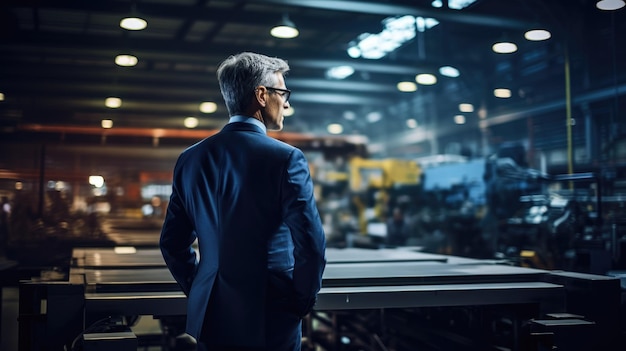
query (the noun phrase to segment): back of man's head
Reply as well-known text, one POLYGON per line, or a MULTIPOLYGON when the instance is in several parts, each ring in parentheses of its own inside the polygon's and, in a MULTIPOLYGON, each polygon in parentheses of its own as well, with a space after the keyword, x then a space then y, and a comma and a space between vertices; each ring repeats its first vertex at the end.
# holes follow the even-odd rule
POLYGON ((230 56, 220 64, 217 70, 217 76, 221 92, 230 115, 242 114, 249 106, 254 95, 253 93, 256 88, 261 85, 271 87, 276 84, 275 77, 275 73, 287 74, 289 67, 286 61, 279 58, 270 57, 260 54, 249 52, 244 52, 230 56))

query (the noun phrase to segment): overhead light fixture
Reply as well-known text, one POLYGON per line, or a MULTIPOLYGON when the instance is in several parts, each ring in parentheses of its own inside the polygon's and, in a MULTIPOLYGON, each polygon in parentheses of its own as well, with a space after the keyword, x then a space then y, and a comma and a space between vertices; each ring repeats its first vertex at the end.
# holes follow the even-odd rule
POLYGON ((117 108, 121 107, 122 101, 120 98, 114 97, 110 97, 105 99, 105 106, 111 108, 117 108))
POLYGON ((101 122, 101 127, 104 129, 109 129, 113 127, 113 121, 110 119, 103 119, 101 122))
POLYGON ((549 39, 551 37, 551 33, 547 30, 543 29, 534 29, 526 32, 524 35, 525 38, 530 41, 541 41, 549 39))
POLYGON ((104 181, 105 183, 103 176, 97 175, 91 175, 88 177, 88 181, 90 185, 92 185, 97 188, 104 186, 104 181))
POLYGON ((398 83, 397 84, 397 89, 402 92, 413 92, 417 91, 418 88, 416 83, 409 81, 403 81, 398 83))
POLYGON ((131 67, 137 65, 138 61, 137 57, 136 57, 132 55, 123 54, 116 56, 115 61, 116 64, 120 66, 127 67, 131 67))
POLYGON ((353 111, 347 110, 343 112, 343 118, 347 120, 355 120, 356 118, 356 113, 353 111))
POLYGON ((494 52, 504 54, 512 53, 517 51, 517 45, 511 42, 504 41, 502 42, 498 42, 494 44, 493 43, 492 49, 494 52))
POLYGON ((382 119, 382 113, 381 113, 377 111, 375 111, 368 113, 366 116, 366 118, 369 123, 373 123, 377 122, 382 119))
POLYGON ((406 120, 406 124, 408 128, 413 129, 417 128, 418 124, 416 120, 414 118, 410 118, 406 120))
POLYGON ((5 96, 4 93, 0 93, 0 101, 4 101, 5 100, 5 96))
POLYGON ((424 73, 425 74, 420 74, 416 75, 415 80, 418 84, 425 85, 431 85, 436 84, 437 80, 436 76, 432 74, 424 73))
POLYGON ((455 115, 454 118, 454 122, 457 124, 465 124, 466 120, 464 115, 455 115))
POLYGON ((626 4, 624 0, 601 0, 596 3, 596 7, 601 10, 610 11, 617 10, 623 8, 626 4))
POLYGON ((469 113, 473 112, 474 111, 474 107, 472 104, 468 103, 461 103, 460 105, 459 103, 459 108, 460 112, 469 113))
POLYGON ((147 21, 141 18, 137 17, 126 17, 128 18, 123 18, 120 22, 120 27, 124 29, 129 30, 136 31, 145 29, 147 26, 147 21))
POLYGON ((327 131, 331 134, 341 134, 343 131, 343 126, 340 124, 336 123, 332 123, 327 126, 327 131))
POLYGON ((212 113, 216 112, 217 108, 217 104, 213 102, 202 102, 199 107, 199 110, 203 113, 212 113))
POLYGON ((297 37, 300 34, 294 23, 289 19, 287 15, 284 15, 280 23, 271 29, 270 34, 275 37, 280 38, 289 39, 297 37))
POLYGON ((509 98, 513 95, 512 94, 510 89, 502 88, 496 88, 498 89, 494 89, 494 96, 500 98, 509 98))
POLYGON ((459 70, 454 67, 450 66, 443 66, 439 68, 439 73, 444 76, 455 78, 459 76, 460 74, 459 70))
POLYGON ((461 10, 469 6, 475 2, 477 0, 448 0, 448 8, 457 10, 461 10))
POLYGON ((186 117, 183 122, 184 126, 187 128, 192 129, 197 127, 199 123, 199 121, 197 118, 193 117, 186 117))
POLYGON ((338 80, 344 79, 352 75, 355 71, 353 67, 348 65, 341 65, 343 66, 339 66, 333 67, 327 70, 326 75, 328 78, 335 79, 340 79, 338 80))

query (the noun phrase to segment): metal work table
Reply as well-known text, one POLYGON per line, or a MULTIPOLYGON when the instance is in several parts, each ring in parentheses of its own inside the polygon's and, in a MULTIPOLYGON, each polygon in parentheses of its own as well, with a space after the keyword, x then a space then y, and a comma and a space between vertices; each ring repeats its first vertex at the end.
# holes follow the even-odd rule
MULTIPOLYGON (((501 283, 537 281, 550 272, 543 270, 496 264, 485 261, 418 252, 389 249, 376 250, 362 249, 328 249, 326 254, 328 262, 323 277, 323 287, 340 287, 425 284, 438 284, 501 283)), ((121 250, 118 254, 114 248, 82 248, 73 250, 72 265, 70 269, 70 281, 85 285, 88 292, 98 292, 155 290, 152 286, 171 291, 179 290, 167 268, 158 249, 121 250)))
MULTIPOLYGON (((323 278, 323 286, 316 306, 317 310, 404 307, 537 303, 559 304, 564 294, 562 285, 549 283, 541 279, 548 271, 487 263, 478 260, 394 249, 371 250, 365 249, 327 249, 328 262, 323 278)), ((70 281, 75 284, 84 284, 86 293, 85 300, 87 312, 117 311, 129 314, 152 314, 159 315, 184 314, 186 301, 165 265, 158 249, 140 249, 133 253, 117 254, 113 248, 81 248, 73 251, 73 266, 70 271, 70 281)))
MULTIPOLYGON (((387 316, 404 310, 424 311, 431 307, 444 308, 453 316, 453 309, 463 309, 465 313, 476 313, 475 318, 486 318, 494 309, 508 314, 509 318, 520 318, 510 331, 517 336, 524 321, 550 313, 575 313, 586 316, 604 330, 597 335, 609 341, 619 322, 619 282, 617 278, 566 272, 558 272, 505 265, 495 261, 480 260, 397 249, 341 249, 329 248, 326 252, 327 264, 314 313, 315 318, 346 315, 345 323, 351 323, 355 316, 369 310, 387 316)), ((45 331, 48 343, 61 344, 81 333, 85 328, 104 316, 151 316, 165 320, 176 320, 185 315, 187 300, 165 265, 159 249, 121 247, 122 248, 78 248, 73 251, 68 282, 23 282, 20 287, 20 338, 26 350, 38 348, 38 340, 44 340, 37 334, 45 331)), ((333 321, 333 330, 337 337, 342 329, 333 321)), ((481 338, 490 338, 490 331, 479 332, 481 338)), ((515 338, 510 344, 517 345, 520 341, 515 338)))
MULTIPOLYGON (((330 310, 369 309, 420 307, 430 307, 513 304, 526 304, 531 303, 544 305, 543 309, 561 310, 563 306, 564 289, 562 285, 542 282, 516 282, 512 283, 503 283, 412 285, 365 287, 342 287, 321 289, 315 309, 319 311, 330 310)), ((85 310, 89 313, 105 313, 115 315, 146 315, 161 316, 186 314, 186 298, 182 292, 172 291, 146 292, 126 291, 125 292, 85 293, 85 310)))
MULTIPOLYGON (((109 247, 105 248, 75 248, 72 253, 72 267, 94 268, 118 268, 122 267, 133 268, 148 268, 165 266, 161 252, 158 248, 150 248, 136 249, 132 247, 109 247)), ((349 248, 345 249, 327 248, 326 253, 328 263, 340 263, 411 262, 422 261, 467 263, 482 262, 478 260, 442 255, 407 250, 385 249, 373 250, 349 248)))
MULTIPOLYGON (((387 285, 391 286, 417 284, 459 284, 482 283, 506 283, 536 281, 540 280, 547 272, 542 270, 498 265, 451 265, 435 263, 412 262, 392 263, 383 264, 357 263, 348 265, 344 264, 328 264, 324 273, 323 282, 323 287, 349 287, 378 286, 387 285)), ((71 268, 71 282, 85 284, 87 292, 155 291, 154 285, 160 290, 173 291, 179 290, 166 266, 148 269, 126 268, 111 269, 85 268, 71 268)))

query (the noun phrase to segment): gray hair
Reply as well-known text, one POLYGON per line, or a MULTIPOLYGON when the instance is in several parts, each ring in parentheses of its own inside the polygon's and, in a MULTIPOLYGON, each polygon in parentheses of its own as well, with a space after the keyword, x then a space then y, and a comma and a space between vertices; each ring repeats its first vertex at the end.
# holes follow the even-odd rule
POLYGON ((259 85, 273 87, 276 83, 275 73, 280 73, 284 75, 289 71, 289 67, 286 61, 279 58, 274 58, 259 54, 248 52, 243 52, 229 57, 220 64, 217 70, 217 76, 221 92, 230 116, 244 113, 248 107, 254 95, 254 91, 259 85))

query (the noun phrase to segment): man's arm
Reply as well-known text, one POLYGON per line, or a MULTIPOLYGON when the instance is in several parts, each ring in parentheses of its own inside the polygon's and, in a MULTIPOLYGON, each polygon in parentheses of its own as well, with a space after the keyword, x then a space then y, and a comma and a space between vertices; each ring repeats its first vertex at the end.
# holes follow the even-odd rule
POLYGON ((294 245, 294 254, 295 262, 293 274, 294 288, 297 296, 295 302, 297 311, 303 316, 310 312, 316 302, 317 294, 321 287, 322 277, 326 262, 325 255, 325 235, 313 193, 313 185, 310 175, 308 164, 303 154, 299 149, 295 149, 289 159, 286 179, 283 190, 283 210, 285 214, 285 222, 290 229, 294 245))
POLYGON ((195 250, 191 247, 196 238, 192 223, 187 214, 183 205, 176 179, 175 178, 172 191, 160 237, 160 248, 165 261, 173 277, 178 283, 185 294, 188 295, 196 272, 198 263, 195 250))

